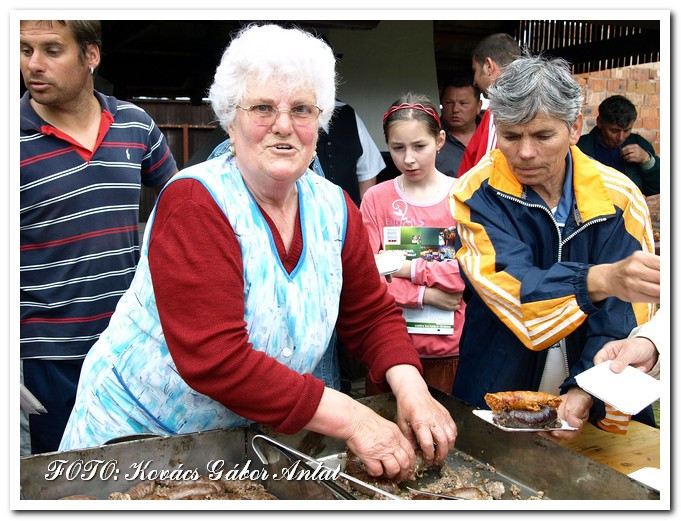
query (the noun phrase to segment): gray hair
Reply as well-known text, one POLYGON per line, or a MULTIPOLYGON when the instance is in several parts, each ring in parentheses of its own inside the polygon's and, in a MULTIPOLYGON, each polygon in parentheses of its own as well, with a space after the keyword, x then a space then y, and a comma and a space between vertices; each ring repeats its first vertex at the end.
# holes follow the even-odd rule
POLYGON ((578 118, 584 99, 581 87, 573 77, 568 62, 560 58, 551 59, 540 56, 525 56, 517 59, 505 67, 494 83, 489 87, 488 97, 491 110, 496 122, 512 125, 529 123, 540 113, 563 120, 569 129, 578 118))
POLYGON ((314 94, 316 99, 315 103, 322 111, 318 122, 320 127, 327 124, 333 114, 335 103, 336 77, 334 55, 330 47, 322 40, 307 32, 297 28, 287 29, 277 25, 261 25, 251 24, 240 30, 224 52, 208 94, 212 108, 222 127, 226 130, 236 117, 236 107, 247 95, 248 80, 254 80, 262 84, 275 83, 289 91, 300 89, 310 89, 314 94))

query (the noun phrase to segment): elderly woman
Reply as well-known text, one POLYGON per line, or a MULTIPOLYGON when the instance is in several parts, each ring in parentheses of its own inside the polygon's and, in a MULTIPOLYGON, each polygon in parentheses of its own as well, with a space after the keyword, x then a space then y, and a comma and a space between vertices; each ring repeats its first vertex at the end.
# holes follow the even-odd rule
POLYGON ((131 288, 122 298, 110 324, 87 357, 75 405, 60 450, 96 445, 121 435, 148 432, 168 435, 243 425, 251 421, 268 424, 287 434, 303 428, 345 440, 372 474, 403 478, 413 470, 417 441, 427 459, 443 459, 454 443, 457 428, 447 411, 431 397, 420 374, 419 358, 409 339, 401 314, 379 277, 359 211, 339 188, 308 170, 314 154, 318 128, 332 116, 335 96, 335 65, 332 51, 324 42, 303 31, 270 25, 243 28, 225 51, 210 92, 213 109, 231 138, 231 152, 181 172, 163 189, 148 225, 139 266, 131 288), (367 367, 372 380, 395 394, 398 408, 397 426, 333 388, 339 378, 334 353, 326 349, 334 329, 367 367))

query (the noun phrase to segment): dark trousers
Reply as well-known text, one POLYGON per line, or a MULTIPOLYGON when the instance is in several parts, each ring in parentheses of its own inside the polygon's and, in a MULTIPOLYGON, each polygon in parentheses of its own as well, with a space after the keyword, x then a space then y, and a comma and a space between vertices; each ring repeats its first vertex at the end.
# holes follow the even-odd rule
POLYGON ((36 454, 57 451, 68 420, 75 401, 78 382, 84 359, 62 361, 38 360, 23 360, 23 368, 24 384, 42 404, 48 412, 43 414, 29 414, 29 424, 31 444, 31 453, 36 454))

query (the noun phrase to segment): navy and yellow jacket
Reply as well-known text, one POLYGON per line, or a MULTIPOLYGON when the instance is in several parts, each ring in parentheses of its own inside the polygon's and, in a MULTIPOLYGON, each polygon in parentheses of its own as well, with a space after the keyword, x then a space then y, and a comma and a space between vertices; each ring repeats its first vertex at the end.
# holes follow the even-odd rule
MULTIPOLYGON (((561 393, 576 385, 574 376, 593 366, 593 356, 608 341, 627 337, 634 327, 649 320, 653 312, 653 305, 625 303, 613 297, 594 305, 589 298, 586 280, 589 266, 621 260, 637 250, 654 251, 652 228, 645 199, 633 182, 620 172, 596 162, 572 145, 574 206, 561 234, 551 212, 542 199, 530 188, 522 186, 511 172, 500 150, 491 151, 455 185, 449 199, 453 214, 458 223, 457 256, 467 287, 467 309, 453 394, 469 403, 483 407, 485 393, 509 390, 538 390, 548 347, 562 340, 566 346, 568 378, 561 387, 561 393)), ((592 409, 592 420, 604 417, 602 402, 592 409)))

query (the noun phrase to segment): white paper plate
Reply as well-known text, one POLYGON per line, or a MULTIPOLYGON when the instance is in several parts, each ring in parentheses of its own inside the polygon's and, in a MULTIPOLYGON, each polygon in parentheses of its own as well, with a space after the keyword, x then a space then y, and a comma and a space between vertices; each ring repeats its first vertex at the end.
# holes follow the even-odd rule
POLYGON ((394 252, 386 252, 378 254, 375 254, 375 260, 380 275, 383 276, 397 272, 400 268, 405 258, 405 253, 396 251, 394 252))
POLYGON ((628 366, 620 373, 614 373, 609 368, 611 361, 609 360, 591 368, 576 376, 577 384, 584 390, 593 396, 611 405, 618 410, 626 414, 635 415, 660 397, 660 382, 642 371, 628 366))
POLYGON ((472 412, 480 418, 489 423, 502 430, 512 432, 535 432, 540 431, 563 430, 577 430, 577 428, 569 426, 569 425, 565 420, 561 420, 561 427, 553 428, 544 428, 540 429, 536 428, 512 428, 501 426, 495 423, 493 419, 493 412, 490 410, 477 409, 472 412))

